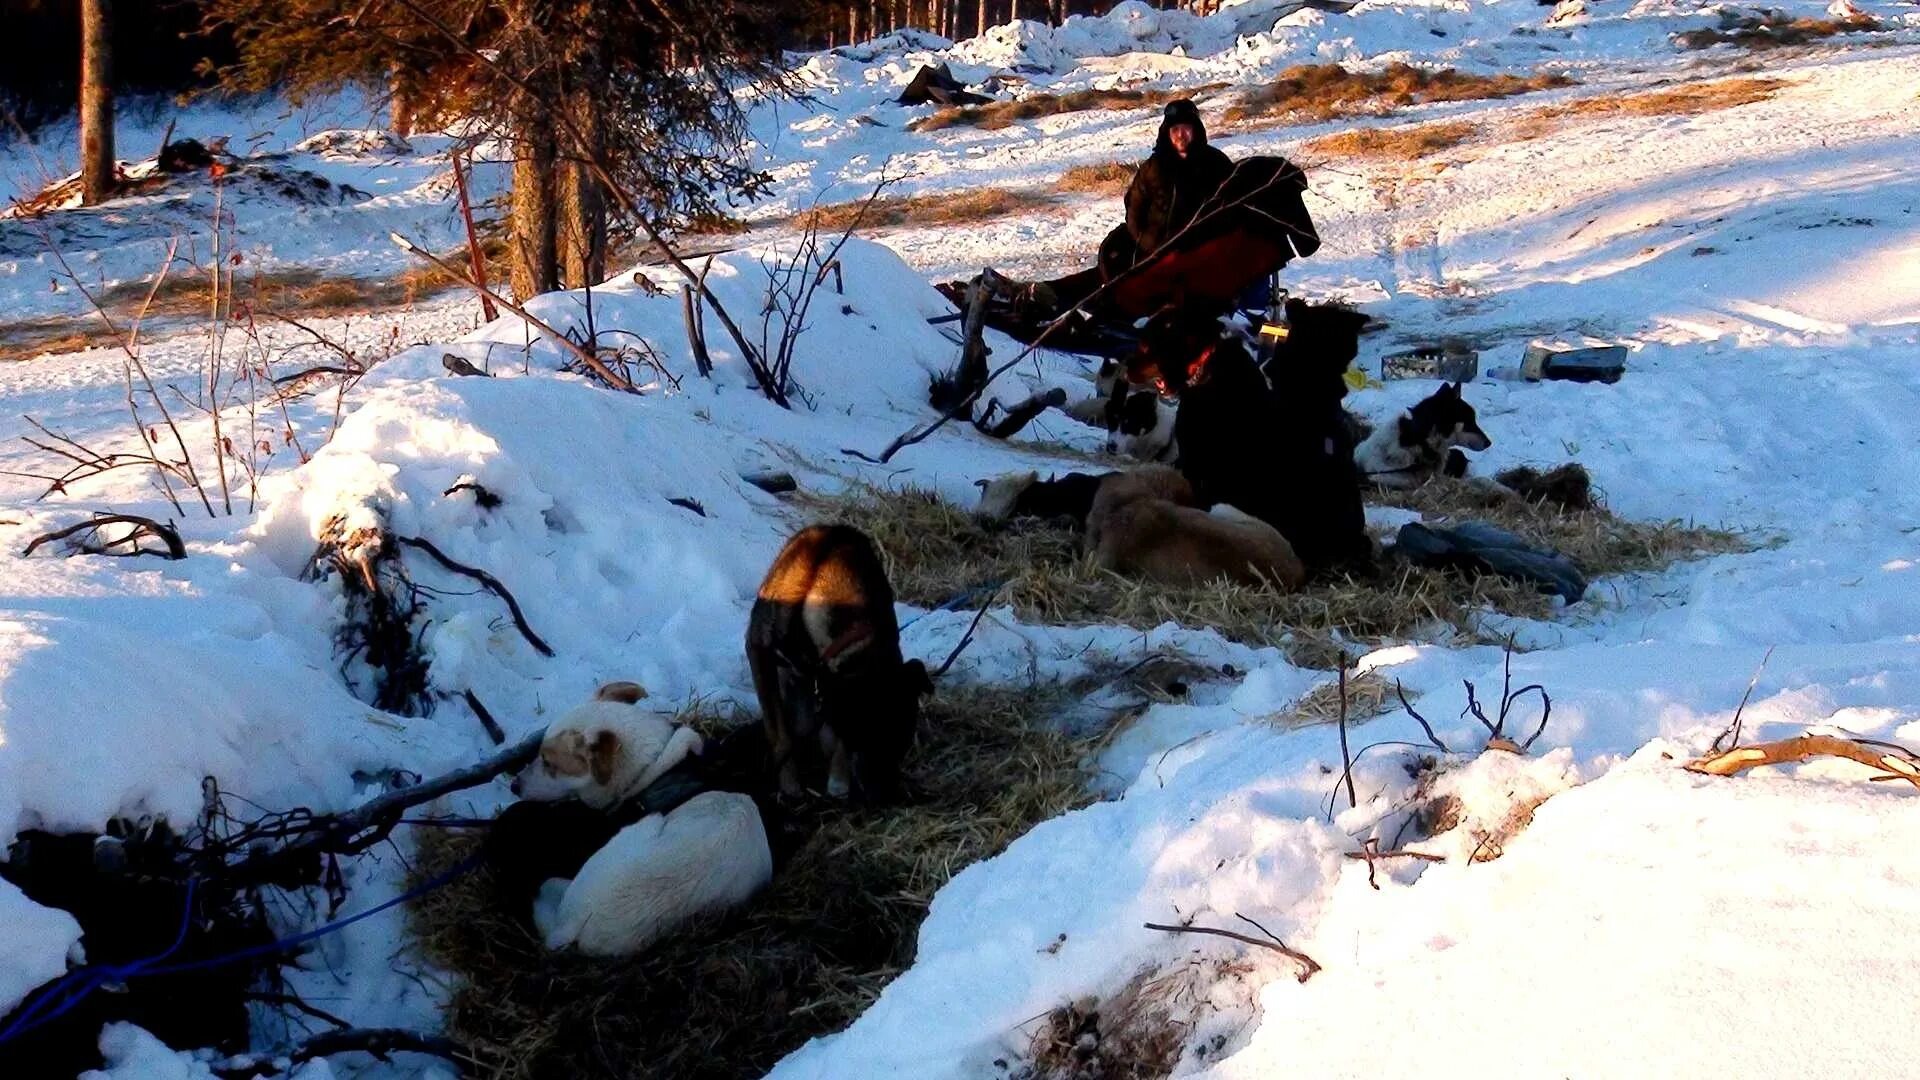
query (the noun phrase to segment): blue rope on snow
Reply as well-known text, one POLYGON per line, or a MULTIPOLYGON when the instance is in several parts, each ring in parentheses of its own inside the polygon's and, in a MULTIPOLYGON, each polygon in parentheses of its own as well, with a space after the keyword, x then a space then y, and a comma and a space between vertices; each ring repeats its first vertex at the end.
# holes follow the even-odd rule
POLYGON ((189 928, 197 879, 188 877, 181 927, 174 943, 159 955, 121 965, 91 965, 73 970, 29 1004, 0 1036, 0 1045, 55 1021, 104 984, 145 976, 173 975, 213 969, 262 956, 279 953, 333 933, 441 888, 480 864, 480 855, 474 855, 418 886, 365 911, 292 936, 220 956, 156 967, 183 946, 189 928), (74 985, 79 987, 44 1016, 38 1015, 61 993, 74 985))

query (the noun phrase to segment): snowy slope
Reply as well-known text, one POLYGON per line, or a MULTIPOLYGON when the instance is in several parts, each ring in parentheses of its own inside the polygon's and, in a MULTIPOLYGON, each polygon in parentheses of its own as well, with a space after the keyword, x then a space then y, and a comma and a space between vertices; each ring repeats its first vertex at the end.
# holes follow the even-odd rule
MULTIPOLYGON (((850 1030, 800 1049, 775 1072, 786 1077, 997 1076, 1047 1009, 1191 955, 1234 956, 1240 946, 1150 932, 1141 923, 1255 919, 1326 967, 1302 985, 1284 959, 1249 949, 1248 997, 1216 1017, 1217 1047, 1182 1068, 1226 1075, 1407 1075, 1445 1059, 1518 1075, 1881 1075, 1886 1059, 1858 1055, 1910 1027, 1913 793, 1822 765, 1722 781, 1676 771, 1723 728, 1770 647, 1744 721, 1756 738, 1818 726, 1920 743, 1920 497, 1906 480, 1920 465, 1920 195, 1907 166, 1920 152, 1920 47, 1906 30, 1766 56, 1763 73, 1787 82, 1768 99, 1705 115, 1586 118, 1522 139, 1517 124, 1536 105, 1742 72, 1739 51, 1678 52, 1666 35, 1715 23, 1715 7, 1605 3, 1556 28, 1534 3, 1364 4, 1345 17, 1250 0, 1206 21, 1135 5, 1052 32, 1028 23, 957 45, 893 42, 804 61, 824 108, 757 106, 757 154, 782 179, 750 249, 718 259, 709 281, 736 313, 759 311, 782 212, 859 195, 883 167, 915 169, 906 192, 1045 184, 1067 166, 1139 155, 1157 112, 1066 114, 1002 130, 911 135, 891 97, 924 58, 950 59, 967 79, 1020 65, 1034 86, 1247 82, 1305 60, 1430 60, 1486 71, 1565 67, 1582 86, 1505 101, 1422 107, 1379 124, 1448 116, 1484 126, 1470 142, 1420 163, 1309 162, 1326 250, 1286 274, 1294 292, 1351 297, 1391 323, 1362 359, 1444 332, 1474 339, 1485 367, 1515 362, 1528 338, 1583 329, 1634 344, 1629 375, 1614 387, 1479 381, 1468 390, 1495 442, 1482 464, 1582 462, 1621 513, 1751 528, 1775 545, 1603 583, 1551 622, 1519 623, 1515 679, 1550 689, 1554 717, 1526 765, 1486 760, 1461 775, 1489 800, 1522 783, 1555 794, 1497 862, 1394 866, 1372 890, 1354 840, 1411 797, 1406 747, 1380 747, 1357 768, 1358 807, 1330 817, 1339 744, 1329 729, 1281 731, 1268 720, 1328 677, 1200 632, 1031 627, 996 612, 960 667, 966 678, 1013 681, 1172 647, 1245 673, 1146 714, 1104 752, 1113 798, 1039 827, 938 894, 914 964, 850 1030), (1831 1033, 1771 1054, 1757 1043, 1703 1058, 1702 1016, 1730 1033, 1818 1015, 1831 1033)), ((510 317, 480 329, 464 300, 318 326, 389 358, 336 406, 330 391, 289 406, 304 453, 280 450, 254 499, 230 517, 174 513, 143 474, 127 469, 40 501, 45 482, 0 478, 0 539, 8 551, 97 507, 184 518, 188 561, 0 557, 0 840, 26 827, 93 828, 115 813, 192 814, 204 774, 262 805, 334 809, 370 792, 383 769, 443 770, 489 746, 457 699, 421 719, 380 714, 352 695, 332 650, 339 597, 299 578, 327 516, 370 511, 505 580, 558 657, 542 659, 469 583, 414 566, 439 591, 426 639, 437 693, 474 690, 517 736, 613 677, 639 679, 663 705, 748 694, 738 637, 753 586, 792 521, 739 473, 784 467, 816 487, 857 479, 927 485, 964 500, 974 479, 1049 459, 952 428, 877 470, 840 451, 874 452, 925 415, 925 381, 956 349, 926 318, 949 309, 924 283, 989 263, 1022 272, 1076 262, 1114 221, 1118 201, 1074 197, 1026 217, 954 227, 900 227, 844 253, 847 295, 822 294, 794 366, 808 398, 790 413, 759 397, 715 325, 716 378, 699 379, 685 350, 675 274, 648 267, 658 298, 623 272, 593 291, 593 323, 646 337, 678 380, 622 397, 558 369, 566 357, 510 317), (490 512, 450 488, 477 481, 504 501, 490 512), (497 378, 446 378, 448 351, 497 378)), ((102 447, 130 442, 118 356, 102 349, 0 370, 3 407, 102 447)), ((303 975, 357 1023, 429 1025, 439 1002, 395 956, 404 921, 396 912, 328 940, 332 974, 303 975)), ((248 242, 285 265, 400 265, 378 233, 447 210, 421 164, 397 166, 393 212, 264 225, 248 242)), ((1451 747, 1477 747, 1460 680, 1499 685, 1500 651, 1406 644, 1366 658, 1401 679, 1451 747)), ((74 934, 54 916, 0 890, 0 1009, 62 966, 74 934)), ((191 388, 207 341, 189 333, 150 346, 156 378, 191 388)), ((1219 140, 1231 154, 1289 152, 1341 124, 1244 132, 1219 140)), ((348 870, 356 909, 393 893, 400 860, 377 852, 348 870)), ((909 627, 910 653, 943 656, 968 617, 942 611, 909 627)), ((122 1030, 108 1033, 122 1075, 153 1075, 160 1049, 122 1030)), ((266 331, 285 371, 324 361, 324 349, 281 326, 266 331)), ((0 279, 29 311, 57 311, 29 260, 0 279)), ((1432 388, 1401 383, 1355 395, 1356 409, 1384 417, 1432 388)), ((1016 376, 1036 386, 1078 379, 1074 360, 1048 353, 1016 376)), ((550 323, 583 326, 583 296, 557 293, 532 305, 550 323)), ((100 249, 100 272, 137 274, 149 240, 100 249)), ((1397 715, 1359 728, 1361 743, 1421 738, 1397 715)), ((44 472, 44 454, 10 440, 0 469, 44 472)), ((1049 420, 1038 433, 1093 446, 1091 433, 1049 420)), ((481 811, 505 797, 498 785, 456 801, 481 811)), ((1904 4, 1867 6, 1891 26, 1913 18, 1904 4)), ((187 415, 188 444, 209 445, 207 420, 187 415)))

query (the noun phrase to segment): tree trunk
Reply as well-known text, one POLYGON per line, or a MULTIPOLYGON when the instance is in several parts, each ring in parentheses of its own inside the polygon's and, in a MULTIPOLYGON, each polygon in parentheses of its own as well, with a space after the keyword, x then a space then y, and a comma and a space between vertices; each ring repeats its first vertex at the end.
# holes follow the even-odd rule
POLYGON ((535 103, 523 103, 525 110, 516 133, 511 202, 511 215, 514 240, 512 287, 517 299, 523 302, 536 295, 558 289, 556 248, 555 149, 551 117, 535 103))
POLYGON ((984 35, 989 25, 989 0, 979 0, 976 28, 976 35, 984 35))
POLYGON ((575 122, 595 145, 578 155, 578 160, 566 160, 557 166, 559 223, 557 231, 562 285, 567 288, 581 288, 599 284, 605 279, 605 259, 607 243, 607 204, 598 180, 586 162, 589 157, 604 151, 598 112, 590 102, 583 101, 575 113, 575 122))
POLYGON ((93 205, 111 198, 116 186, 112 79, 112 19, 111 0, 81 0, 82 38, 80 117, 82 165, 82 199, 84 204, 93 205))

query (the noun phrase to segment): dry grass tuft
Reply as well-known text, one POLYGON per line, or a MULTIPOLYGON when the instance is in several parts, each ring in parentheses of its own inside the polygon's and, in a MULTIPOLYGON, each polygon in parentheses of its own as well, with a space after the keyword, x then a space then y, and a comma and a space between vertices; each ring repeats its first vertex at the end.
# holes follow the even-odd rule
MULTIPOLYGON (((817 519, 848 523, 865 531, 879 545, 900 600, 931 607, 1004 584, 1002 596, 1023 619, 1053 625, 1116 623, 1147 629, 1169 622, 1193 628, 1212 628, 1231 640, 1285 648, 1297 664, 1332 669, 1342 641, 1489 640, 1476 629, 1487 609, 1524 617, 1545 617, 1551 602, 1529 587, 1494 576, 1474 577, 1390 562, 1372 579, 1321 579, 1295 592, 1221 582, 1193 588, 1149 584, 1096 568, 1082 553, 1076 531, 1026 521, 994 529, 928 490, 857 487, 839 498, 807 497, 798 503, 817 519)), ((1487 521, 1567 554, 1592 576, 1661 567, 1693 555, 1748 548, 1733 535, 1680 525, 1629 522, 1601 509, 1570 515, 1514 498, 1492 499, 1463 484, 1446 483, 1394 495, 1386 501, 1418 510, 1437 523, 1468 518, 1487 521)))
POLYGON ((1254 969, 1244 960, 1188 959, 1168 969, 1144 969, 1106 999, 1086 998, 1050 1011, 1032 1037, 1026 1054, 1028 1069, 1019 1074, 1026 1080, 1159 1080, 1173 1073, 1201 1021, 1212 1012, 1213 987, 1224 980, 1241 978, 1254 969))
POLYGON ((1698 50, 1721 44, 1733 44, 1752 51, 1758 51, 1803 44, 1846 33, 1876 32, 1883 29, 1882 23, 1870 16, 1862 15, 1838 19, 1791 18, 1781 11, 1744 15, 1733 12, 1723 12, 1720 27, 1683 32, 1674 36, 1674 42, 1683 49, 1698 50))
POLYGON ((1623 116, 1690 116, 1731 108, 1764 100, 1789 83, 1785 80, 1772 78, 1735 78, 1687 84, 1626 95, 1586 98, 1531 110, 1515 120, 1517 138, 1533 138, 1558 130, 1571 120, 1623 116))
POLYGON ((1273 83, 1245 94, 1240 101, 1226 110, 1225 121, 1234 124, 1254 122, 1319 122, 1347 116, 1385 114, 1413 104, 1512 97, 1524 93, 1574 85, 1574 81, 1562 75, 1539 73, 1525 78, 1504 74, 1493 76, 1466 74, 1450 68, 1433 71, 1395 62, 1378 73, 1351 72, 1339 64, 1312 64, 1289 67, 1273 83))
MULTIPOLYGON (((1358 723, 1384 715, 1398 707, 1391 682, 1376 669, 1349 676, 1346 687, 1348 723, 1358 723)), ((1302 697, 1288 710, 1270 718, 1272 722, 1289 729, 1338 723, 1340 715, 1340 687, 1337 679, 1318 686, 1302 697)))
POLYGON ((882 197, 870 203, 863 199, 816 207, 794 215, 789 222, 798 228, 837 233, 857 224, 863 229, 903 226, 955 225, 991 220, 1054 204, 1051 196, 1035 190, 985 187, 950 193, 899 197, 882 197))
POLYGON ((1305 143, 1302 149, 1308 153, 1333 158, 1391 160, 1411 161, 1459 145, 1480 133, 1479 125, 1465 121, 1443 121, 1432 123, 1392 128, 1362 128, 1318 138, 1305 143))
POLYGON ((1074 166, 1066 170, 1054 183, 1053 189, 1058 192, 1089 193, 1105 194, 1122 192, 1128 187, 1138 170, 1138 164, 1119 161, 1111 161, 1102 163, 1074 166))
POLYGON ((918 132, 935 131, 953 127, 975 127, 984 130, 1001 130, 1021 121, 1059 114, 1096 110, 1115 111, 1158 107, 1176 99, 1193 98, 1220 88, 1226 84, 1210 84, 1190 89, 1156 90, 1122 89, 1088 89, 1063 94, 1041 93, 975 106, 948 106, 909 124, 908 130, 918 132))
MULTIPOLYGON (((508 1077, 639 1075, 660 1079, 757 1077, 810 1038, 838 1030, 854 1019, 913 958, 918 929, 933 894, 963 867, 997 853, 1034 825, 1086 804, 1090 739, 1061 735, 1048 721, 1069 699, 1063 686, 1016 688, 943 685, 926 712, 921 741, 906 765, 913 803, 874 811, 835 805, 803 808, 801 825, 810 833, 767 891, 733 914, 693 928, 640 957, 611 963, 550 954, 522 927, 493 907, 484 870, 420 900, 412 912, 414 932, 428 958, 462 979, 448 1013, 450 1032, 498 1064, 489 1075, 508 1077)), ((426 829, 415 874, 430 876, 470 854, 478 840, 426 829)), ((698 727, 723 723, 709 716, 698 727)))

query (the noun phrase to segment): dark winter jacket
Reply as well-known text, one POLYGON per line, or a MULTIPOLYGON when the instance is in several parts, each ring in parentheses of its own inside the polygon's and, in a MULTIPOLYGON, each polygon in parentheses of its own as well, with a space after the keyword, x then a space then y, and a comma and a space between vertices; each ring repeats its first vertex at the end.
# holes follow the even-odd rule
POLYGON ((1141 166, 1125 194, 1126 224, 1141 258, 1153 252, 1190 223, 1233 171, 1232 161, 1221 151, 1210 145, 1197 108, 1191 100, 1181 99, 1168 104, 1152 156, 1141 166), (1175 150, 1169 138, 1168 129, 1181 122, 1194 126, 1196 136, 1184 158, 1175 150))

